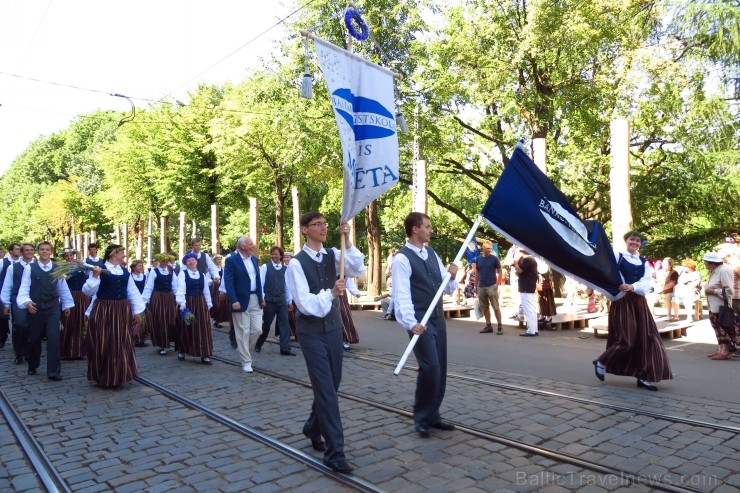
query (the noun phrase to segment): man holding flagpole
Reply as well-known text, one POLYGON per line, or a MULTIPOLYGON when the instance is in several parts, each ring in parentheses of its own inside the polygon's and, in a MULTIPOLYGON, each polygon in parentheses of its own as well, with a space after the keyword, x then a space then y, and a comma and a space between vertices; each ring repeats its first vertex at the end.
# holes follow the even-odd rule
MULTIPOLYGON (((328 227, 325 217, 318 212, 307 212, 300 217, 300 229, 306 240, 302 250, 289 263, 285 274, 287 287, 297 307, 296 320, 298 339, 306 364, 314 396, 311 412, 303 427, 303 432, 316 451, 324 451, 324 464, 336 472, 349 473, 353 469, 347 464, 344 452, 344 439, 337 394, 341 379, 343 351, 342 342, 342 322, 338 298, 344 294, 345 278, 337 279, 340 260, 340 251, 332 248, 324 248, 328 227)), ((358 276, 364 268, 364 255, 350 243, 349 227, 345 221, 340 226, 341 233, 345 238, 345 270, 348 277, 358 276)), ((280 329, 287 331, 287 326, 280 329)))
MULTIPOLYGON (((397 321, 408 331, 410 338, 416 334, 420 336, 413 350, 419 366, 414 408, 415 429, 423 439, 430 436, 430 427, 442 430, 454 430, 454 425, 443 422, 439 411, 446 390, 447 355, 446 325, 440 297, 426 325, 419 323, 432 303, 443 279, 444 266, 435 251, 428 245, 433 231, 429 216, 419 212, 412 212, 405 218, 404 225, 408 239, 404 247, 399 250, 392 265, 392 276, 394 283, 394 310, 397 321)), ((448 294, 453 293, 457 286, 455 278, 458 268, 454 263, 448 267, 451 277, 444 291, 448 294)))

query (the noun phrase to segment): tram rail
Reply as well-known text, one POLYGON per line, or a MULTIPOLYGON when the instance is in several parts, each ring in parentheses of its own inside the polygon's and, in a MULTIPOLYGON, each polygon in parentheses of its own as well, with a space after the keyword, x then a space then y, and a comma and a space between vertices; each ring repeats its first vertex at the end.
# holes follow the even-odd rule
POLYGON ((19 414, 12 405, 6 394, 0 388, 0 409, 17 441, 27 458, 33 470, 48 493, 71 493, 72 490, 53 465, 50 459, 36 439, 19 414))

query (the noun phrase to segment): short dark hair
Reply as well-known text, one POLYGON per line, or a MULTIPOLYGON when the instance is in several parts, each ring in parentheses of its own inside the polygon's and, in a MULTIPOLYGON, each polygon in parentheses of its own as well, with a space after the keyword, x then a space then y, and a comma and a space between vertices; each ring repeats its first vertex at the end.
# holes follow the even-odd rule
POLYGON ((277 251, 279 252, 281 257, 284 255, 284 251, 281 247, 277 246, 273 246, 270 250, 270 254, 271 254, 275 251, 277 251))
POLYGON ((88 249, 90 248, 94 248, 99 249, 99 245, 97 243, 93 242, 88 244, 88 249))
POLYGON ((308 227, 310 223, 319 218, 325 218, 325 216, 319 212, 315 211, 311 211, 305 213, 301 216, 299 221, 300 227, 308 227))
POLYGON ((194 243, 198 242, 202 243, 202 239, 199 237, 193 237, 191 240, 190 245, 193 246, 194 244, 194 243))
POLYGON ((30 246, 34 251, 36 251, 36 247, 33 244, 29 243, 22 243, 20 246, 22 251, 24 247, 30 246))
POLYGON ((20 248, 21 245, 18 243, 13 242, 8 245, 8 251, 14 250, 13 249, 13 248, 18 247, 20 248))
POLYGON ((429 216, 423 213, 419 212, 412 212, 408 214, 404 221, 404 226, 406 233, 407 237, 411 237, 414 227, 421 227, 424 219, 429 220, 429 216))

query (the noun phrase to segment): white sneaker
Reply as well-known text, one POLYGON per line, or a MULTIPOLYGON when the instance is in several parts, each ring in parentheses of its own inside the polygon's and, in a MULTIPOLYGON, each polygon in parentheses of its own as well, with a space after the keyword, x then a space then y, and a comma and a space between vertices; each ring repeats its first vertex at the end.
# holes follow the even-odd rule
POLYGON ((248 363, 243 366, 243 371, 246 372, 250 373, 253 372, 252 364, 248 363))

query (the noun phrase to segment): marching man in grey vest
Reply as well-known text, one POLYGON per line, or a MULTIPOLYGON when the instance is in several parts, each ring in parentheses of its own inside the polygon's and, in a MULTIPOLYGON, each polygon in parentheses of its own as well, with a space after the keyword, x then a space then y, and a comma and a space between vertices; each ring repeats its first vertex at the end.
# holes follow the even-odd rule
MULTIPOLYGON (((353 470, 347 463, 344 452, 344 439, 337 394, 341 379, 343 354, 342 339, 342 324, 338 297, 344 295, 345 279, 337 279, 340 261, 340 251, 334 248, 325 249, 323 245, 327 235, 327 223, 325 217, 317 212, 309 212, 300 217, 300 229, 306 240, 302 250, 287 264, 286 281, 297 310, 296 317, 298 340, 304 356, 314 395, 312 410, 303 427, 303 433, 310 439, 314 450, 324 451, 324 464, 336 472, 349 473, 353 470)), ((344 221, 340 226, 341 234, 345 235, 345 277, 357 277, 364 268, 364 255, 350 242, 348 225, 344 221)))
POLYGON ((255 351, 260 352, 263 345, 269 334, 271 325, 274 319, 277 318, 276 329, 279 333, 280 341, 280 354, 286 356, 297 356, 291 349, 288 311, 293 309, 292 298, 285 282, 286 267, 282 264, 283 249, 278 246, 273 246, 270 251, 271 262, 261 265, 260 270, 265 306, 263 312, 263 318, 262 333, 258 338, 255 345, 255 351))
POLYGON ((197 270, 204 274, 209 274, 214 283, 219 284, 220 282, 219 268, 215 264, 212 259, 207 253, 202 251, 202 240, 195 236, 191 241, 191 253, 196 254, 197 264, 197 270))
MULTIPOLYGON (((430 436, 430 427, 442 430, 454 430, 454 425, 443 422, 439 410, 445 394, 447 366, 447 350, 446 327, 441 296, 425 327, 419 323, 432 303, 434 297, 441 284, 444 267, 436 252, 428 246, 433 231, 428 215, 414 211, 405 218, 404 225, 408 240, 404 247, 399 250, 392 264, 392 274, 394 295, 394 308, 396 319, 408 332, 410 339, 415 334, 421 335, 413 348, 419 367, 415 397, 414 412, 415 429, 423 439, 430 436)), ((443 291, 448 294, 453 293, 457 286, 455 278, 458 268, 454 263, 447 268, 452 277, 443 291)))
POLYGON ((69 315, 71 309, 75 304, 65 279, 61 278, 56 281, 51 273, 57 266, 51 261, 52 249, 51 243, 45 241, 38 244, 39 261, 25 266, 16 301, 19 308, 27 310, 29 335, 28 344, 28 375, 35 375, 40 362, 41 341, 45 331, 47 339, 47 376, 51 381, 62 381, 60 355, 60 303, 65 316, 69 315))

